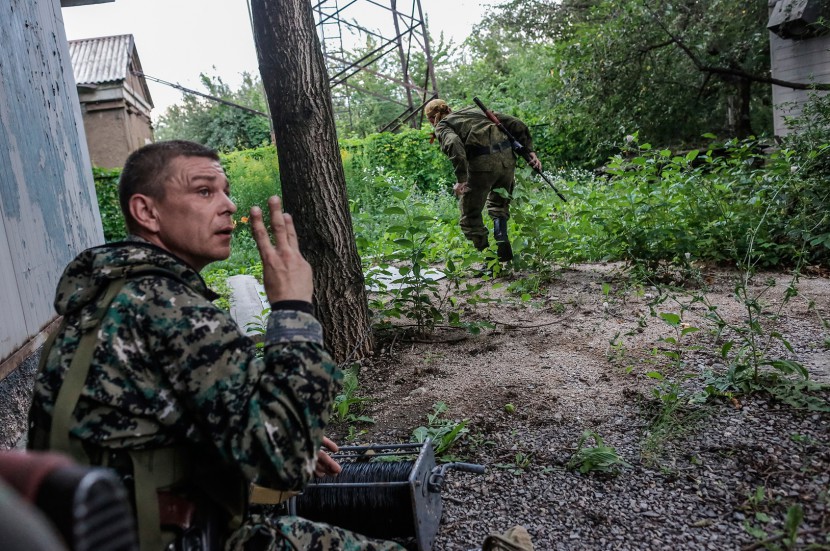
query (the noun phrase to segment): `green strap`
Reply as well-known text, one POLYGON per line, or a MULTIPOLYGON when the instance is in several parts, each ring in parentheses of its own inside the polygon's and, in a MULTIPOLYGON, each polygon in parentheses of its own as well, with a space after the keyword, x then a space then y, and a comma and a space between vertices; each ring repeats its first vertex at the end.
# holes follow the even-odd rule
POLYGON ((39 360, 38 369, 39 374, 44 371, 48 358, 48 356, 54 344, 58 334, 64 330, 66 326, 66 318, 63 317, 57 329, 52 332, 47 338, 43 346, 39 360))
MULTIPOLYGON (((106 291, 96 303, 96 309, 91 318, 82 324, 80 340, 56 399, 49 436, 49 448, 67 453, 84 464, 90 464, 90 460, 80 440, 70 437, 74 410, 85 385, 98 341, 98 335, 101 321, 115 298, 127 280, 141 275, 156 274, 182 281, 177 275, 164 269, 150 267, 133 270, 111 281, 106 291)), ((175 534, 161 531, 158 490, 175 485, 188 479, 192 475, 193 465, 185 449, 180 447, 149 450, 128 450, 133 469, 136 517, 137 515, 140 551, 159 551, 175 540, 175 534)), ((222 504, 240 521, 245 502, 246 488, 232 476, 227 480, 212 480, 207 486, 210 494, 222 504)), ((45 366, 47 357, 57 335, 62 332, 66 324, 64 320, 60 329, 51 335, 42 352, 40 366, 45 366)))
POLYGON ((85 384, 90 368, 98 339, 98 330, 100 326, 100 322, 113 300, 125 283, 126 278, 120 278, 112 281, 109 285, 106 292, 98 302, 92 321, 81 328, 82 334, 77 348, 57 396, 52 417, 52 424, 50 432, 49 449, 71 454, 75 459, 85 463, 89 462, 85 454, 81 457, 74 456, 81 448, 70 444, 70 433, 74 410, 85 384))
POLYGON ((184 449, 179 447, 148 450, 129 450, 133 468, 135 495, 135 503, 138 527, 140 551, 156 551, 164 549, 175 540, 175 534, 161 532, 159 502, 157 493, 159 489, 167 488, 186 479, 190 468, 188 457, 184 449))

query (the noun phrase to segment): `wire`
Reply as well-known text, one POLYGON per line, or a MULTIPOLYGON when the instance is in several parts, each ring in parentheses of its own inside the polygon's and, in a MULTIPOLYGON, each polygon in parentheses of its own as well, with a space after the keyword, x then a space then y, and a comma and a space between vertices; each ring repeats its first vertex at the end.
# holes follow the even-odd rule
POLYGON ((188 94, 196 95, 219 103, 245 111, 255 115, 266 117, 270 120, 270 116, 266 113, 217 97, 184 87, 146 74, 140 71, 132 70, 132 73, 137 76, 165 85, 172 87, 188 94))

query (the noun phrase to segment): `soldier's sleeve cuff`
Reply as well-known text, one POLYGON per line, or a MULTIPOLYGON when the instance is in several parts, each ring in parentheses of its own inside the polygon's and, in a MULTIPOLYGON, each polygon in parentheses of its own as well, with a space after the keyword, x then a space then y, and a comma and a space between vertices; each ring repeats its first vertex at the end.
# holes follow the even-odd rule
POLYGON ((314 308, 312 303, 304 300, 279 300, 271 303, 271 310, 295 310, 307 313, 313 315, 314 313, 314 308))
POLYGON ((323 334, 322 327, 315 317, 309 313, 297 310, 280 309, 274 310, 269 315, 265 338, 266 343, 313 342, 323 346, 323 334))

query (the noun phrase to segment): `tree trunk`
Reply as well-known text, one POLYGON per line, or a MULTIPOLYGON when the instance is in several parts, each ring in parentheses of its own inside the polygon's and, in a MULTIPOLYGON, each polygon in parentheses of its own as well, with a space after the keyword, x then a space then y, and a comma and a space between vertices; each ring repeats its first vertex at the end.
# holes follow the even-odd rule
POLYGON ((752 81, 744 78, 727 79, 729 97, 727 97, 727 129, 731 136, 741 139, 746 138, 753 135, 751 123, 751 89, 752 81))
POLYGON ((259 66, 272 117, 285 210, 294 216, 302 252, 314 270, 316 313, 323 326, 328 347, 337 362, 361 358, 371 353, 372 345, 369 316, 363 275, 350 218, 343 167, 337 140, 328 78, 309 0, 251 0, 251 9, 259 66))

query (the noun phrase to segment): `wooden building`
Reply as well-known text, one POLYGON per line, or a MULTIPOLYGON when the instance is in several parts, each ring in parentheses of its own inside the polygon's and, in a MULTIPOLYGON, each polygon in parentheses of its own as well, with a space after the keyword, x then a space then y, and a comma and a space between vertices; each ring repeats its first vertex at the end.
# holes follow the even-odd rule
POLYGON ((152 101, 146 81, 141 74, 142 70, 132 34, 69 41, 69 51, 80 103, 90 156, 93 165, 108 168, 121 167, 131 152, 153 141, 153 132, 151 120, 152 101))
MULTIPOLYGON (((770 31, 770 45, 772 78, 799 83, 830 83, 830 31, 825 24, 830 16, 830 0, 769 0, 770 16, 768 27, 770 31)), ((801 90, 772 85, 774 112, 774 131, 777 136, 787 135, 791 130, 786 119, 799 115, 805 102, 815 93, 827 93, 801 90)))

